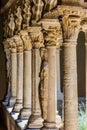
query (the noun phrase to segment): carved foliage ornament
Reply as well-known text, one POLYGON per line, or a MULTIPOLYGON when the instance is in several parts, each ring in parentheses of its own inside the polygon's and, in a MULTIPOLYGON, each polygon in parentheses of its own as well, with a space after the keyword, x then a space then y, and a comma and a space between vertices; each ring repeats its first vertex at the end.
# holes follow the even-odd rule
POLYGON ((70 42, 77 41, 78 35, 80 28, 80 17, 76 16, 65 16, 62 18, 62 22, 63 34, 64 41, 70 41, 68 40, 72 41, 70 42))
POLYGON ((26 50, 30 50, 32 47, 32 45, 30 37, 27 30, 21 30, 19 33, 20 36, 23 41, 25 51, 26 50))
POLYGON ((62 34, 61 26, 58 20, 54 20, 50 21, 52 20, 48 20, 44 21, 43 19, 42 24, 43 32, 45 41, 45 45, 48 46, 59 46, 59 44, 58 40, 62 34))
POLYGON ((32 47, 35 48, 39 49, 39 48, 44 46, 43 43, 44 43, 43 34, 41 31, 41 27, 29 27, 28 30, 28 32, 32 41, 32 47))

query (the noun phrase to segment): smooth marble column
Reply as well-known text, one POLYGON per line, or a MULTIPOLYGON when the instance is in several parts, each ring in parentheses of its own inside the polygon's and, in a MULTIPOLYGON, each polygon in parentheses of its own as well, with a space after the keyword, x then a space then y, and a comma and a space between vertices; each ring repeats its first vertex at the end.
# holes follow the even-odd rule
POLYGON ((17 67, 18 65, 17 74, 17 95, 16 102, 13 109, 13 112, 20 112, 21 108, 22 110, 23 104, 23 47, 19 46, 21 47, 18 47, 17 52, 17 67))
POLYGON ((64 45, 64 59, 63 57, 64 61, 63 66, 64 75, 63 80, 64 96, 64 130, 78 130, 78 102, 77 87, 77 66, 76 51, 76 47, 77 43, 71 43, 70 45, 70 40, 69 42, 65 42, 63 43, 64 45))
POLYGON ((11 58, 11 96, 9 101, 9 105, 12 106, 13 106, 16 100, 17 90, 17 55, 16 48, 12 48, 10 49, 11 51, 10 50, 11 58))
POLYGON ((31 50, 25 50, 24 53, 24 81, 23 79, 24 83, 23 87, 24 85, 23 94, 23 108, 20 112, 19 118, 22 119, 28 119, 31 113, 31 50))

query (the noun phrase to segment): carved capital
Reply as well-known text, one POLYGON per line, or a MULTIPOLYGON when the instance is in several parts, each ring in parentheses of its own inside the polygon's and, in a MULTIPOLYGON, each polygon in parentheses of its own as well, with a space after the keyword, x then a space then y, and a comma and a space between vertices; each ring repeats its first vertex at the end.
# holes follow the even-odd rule
POLYGON ((77 41, 77 40, 80 29, 81 28, 80 23, 80 17, 76 16, 65 16, 62 18, 62 22, 63 34, 64 42, 69 42, 73 44, 78 42, 77 41))
POLYGON ((28 30, 28 32, 32 42, 32 47, 35 48, 39 49, 40 48, 44 46, 44 44, 43 33, 41 31, 41 27, 29 27, 28 30))
POLYGON ((24 48, 26 50, 31 50, 32 46, 31 38, 30 37, 27 31, 28 30, 21 30, 19 34, 22 40, 23 40, 24 48))
POLYGON ((17 47, 17 51, 19 52, 23 52, 23 42, 21 38, 19 37, 21 36, 15 35, 13 38, 15 43, 17 47))
POLYGON ((61 26, 58 20, 56 19, 51 20, 53 19, 49 19, 41 21, 42 22, 42 26, 45 42, 46 40, 45 45, 48 46, 60 46, 60 44, 59 40, 62 36, 62 33, 61 26))

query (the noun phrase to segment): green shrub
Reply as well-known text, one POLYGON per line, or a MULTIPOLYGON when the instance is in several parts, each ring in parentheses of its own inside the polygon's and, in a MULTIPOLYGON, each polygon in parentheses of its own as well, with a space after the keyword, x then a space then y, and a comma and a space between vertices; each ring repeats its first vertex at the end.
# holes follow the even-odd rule
POLYGON ((86 130, 86 107, 84 103, 83 102, 80 104, 79 105, 78 118, 79 126, 79 130, 86 130))

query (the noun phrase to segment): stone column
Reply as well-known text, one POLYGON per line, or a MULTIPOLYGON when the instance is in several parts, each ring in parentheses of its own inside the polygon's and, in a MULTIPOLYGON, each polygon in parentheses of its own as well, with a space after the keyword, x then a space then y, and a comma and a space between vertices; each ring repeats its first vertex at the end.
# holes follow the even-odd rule
POLYGON ((32 106, 31 115, 28 122, 27 127, 28 128, 34 128, 32 129, 36 128, 40 128, 42 125, 41 111, 40 108, 39 93, 39 85, 40 77, 39 79, 40 65, 40 59, 39 48, 43 46, 43 36, 41 32, 41 28, 39 27, 30 27, 32 28, 28 28, 29 32, 32 42, 33 47, 32 52, 32 106))
POLYGON ((77 86, 77 67, 76 50, 77 41, 79 30, 79 26, 80 22, 79 24, 80 19, 78 17, 74 17, 70 16, 69 17, 65 16, 64 18, 63 16, 62 22, 64 37, 64 44, 63 42, 64 47, 63 66, 64 75, 63 80, 64 98, 64 130, 78 130, 78 103, 77 86))
POLYGON ((9 101, 9 105, 12 106, 13 106, 16 100, 16 96, 17 92, 16 94, 17 90, 17 55, 16 48, 11 48, 10 53, 11 51, 11 97, 9 101))
POLYGON ((13 106, 16 100, 16 96, 17 84, 17 56, 16 49, 16 45, 13 39, 14 38, 9 38, 8 41, 9 45, 10 49, 9 47, 10 51, 10 58, 11 62, 10 60, 11 69, 10 72, 11 70, 10 74, 11 72, 10 76, 11 75, 10 79, 11 81, 10 80, 11 84, 11 89, 10 87, 11 92, 11 96, 9 101, 9 105, 12 106, 13 106))
POLYGON ((16 102, 13 109, 13 112, 20 112, 20 108, 21 110, 23 106, 23 43, 20 37, 16 35, 15 37, 14 35, 14 40, 17 46, 17 67, 18 65, 17 74, 17 95, 16 102))
POLYGON ((23 88, 24 86, 23 91, 23 108, 20 112, 19 118, 22 119, 28 119, 31 113, 31 53, 32 45, 31 40, 26 29, 24 32, 24 30, 19 32, 21 33, 19 34, 22 40, 23 40, 24 48, 24 76, 23 80, 24 78, 23 82, 24 81, 23 85, 24 83, 23 88))
POLYGON ((44 32, 45 45, 47 49, 48 53, 48 101, 47 112, 47 116, 46 121, 44 121, 43 125, 44 125, 41 129, 45 130, 48 129, 54 129, 58 130, 57 124, 56 121, 56 115, 57 105, 56 107, 57 103, 57 97, 56 93, 57 87, 57 75, 56 64, 57 66, 56 61, 56 47, 58 43, 58 38, 61 31, 59 30, 61 30, 59 21, 55 19, 51 20, 46 19, 48 20, 43 20, 42 22, 43 34, 44 32))

